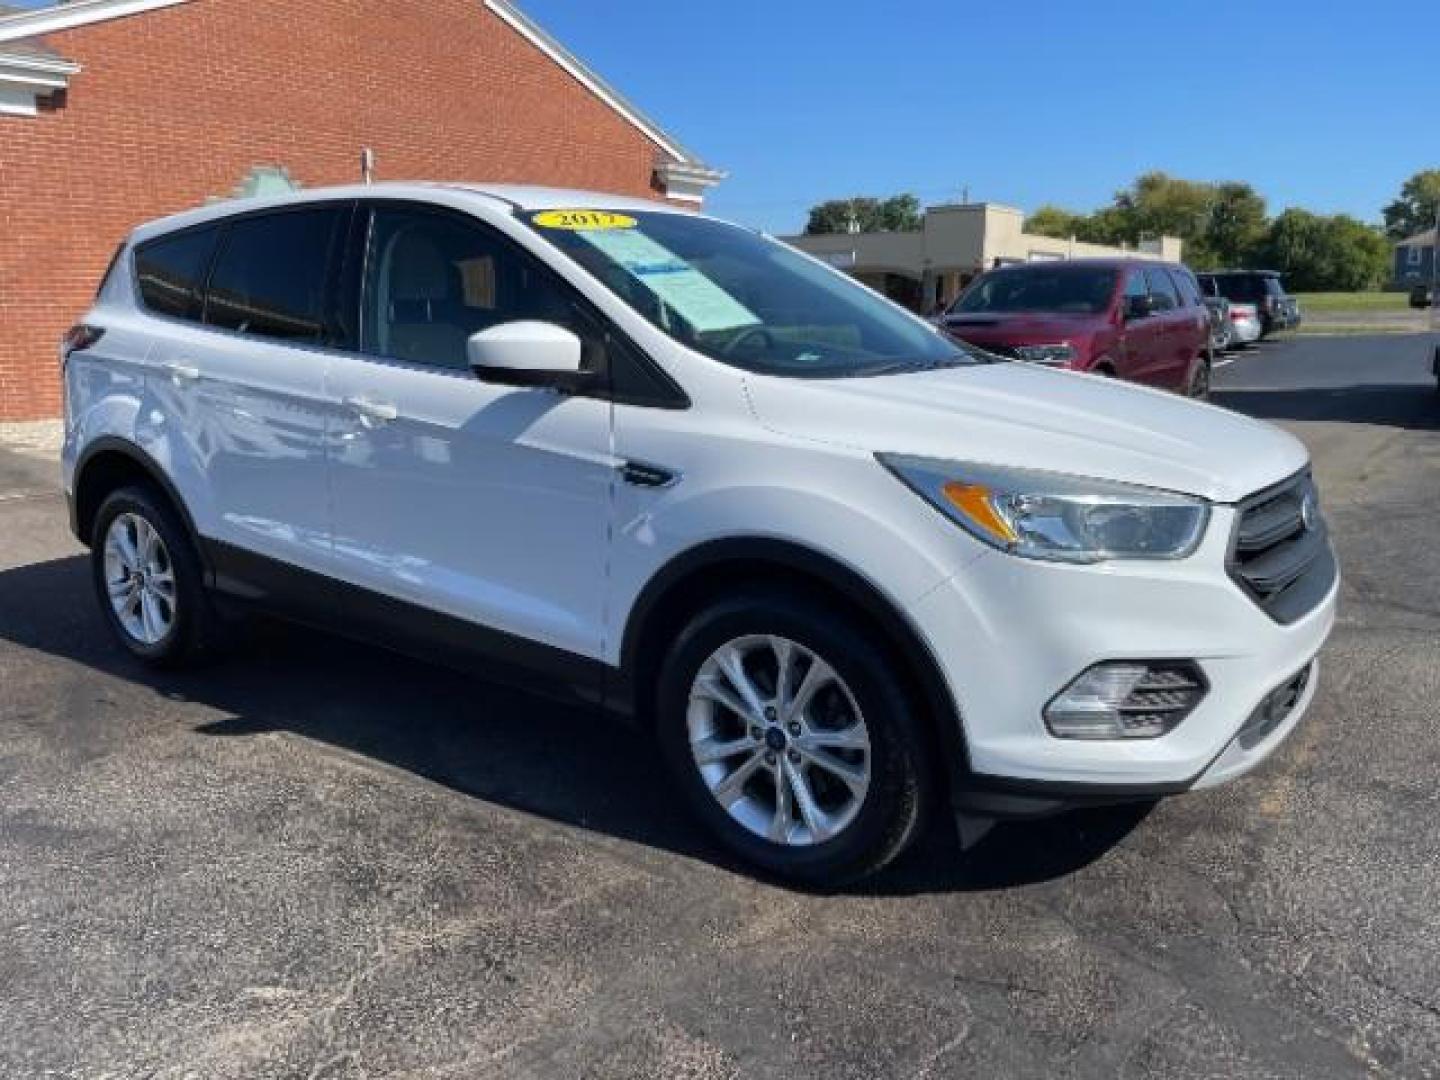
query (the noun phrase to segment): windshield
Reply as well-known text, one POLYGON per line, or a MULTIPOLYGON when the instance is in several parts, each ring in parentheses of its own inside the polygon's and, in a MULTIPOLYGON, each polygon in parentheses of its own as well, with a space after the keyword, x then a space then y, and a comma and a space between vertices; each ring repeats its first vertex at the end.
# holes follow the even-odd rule
POLYGON ((1108 310, 1114 294, 1117 275, 1113 268, 1067 265, 1027 265, 995 270, 980 277, 951 308, 949 314, 988 313, 1013 313, 1100 314, 1108 310))
POLYGON ((540 235, 582 265, 627 304, 675 340, 710 357, 747 370, 783 376, 825 378, 876 375, 977 362, 976 357, 922 321, 899 310, 871 290, 769 238, 712 219, 676 213, 637 211, 554 210, 541 213, 526 210, 521 217, 540 235))

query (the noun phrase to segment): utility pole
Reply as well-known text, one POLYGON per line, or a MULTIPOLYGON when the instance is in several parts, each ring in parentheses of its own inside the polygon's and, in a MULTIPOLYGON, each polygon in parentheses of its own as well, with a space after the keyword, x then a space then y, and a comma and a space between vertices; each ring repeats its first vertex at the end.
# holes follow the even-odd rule
MULTIPOLYGON (((1440 331, 1440 201, 1437 200, 1434 231, 1432 238, 1431 261, 1430 318, 1431 330, 1440 331)), ((1440 375, 1440 344, 1437 344, 1436 360, 1437 364, 1437 375, 1440 375)))

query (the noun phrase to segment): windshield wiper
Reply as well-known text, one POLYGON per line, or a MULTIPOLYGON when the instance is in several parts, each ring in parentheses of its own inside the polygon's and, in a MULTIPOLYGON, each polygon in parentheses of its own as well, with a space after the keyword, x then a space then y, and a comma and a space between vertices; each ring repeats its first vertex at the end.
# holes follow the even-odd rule
POLYGON ((959 353, 952 357, 929 360, 902 360, 857 372, 860 376, 876 376, 911 373, 918 373, 967 366, 973 363, 984 363, 997 362, 1003 358, 990 358, 982 354, 968 353, 959 353))

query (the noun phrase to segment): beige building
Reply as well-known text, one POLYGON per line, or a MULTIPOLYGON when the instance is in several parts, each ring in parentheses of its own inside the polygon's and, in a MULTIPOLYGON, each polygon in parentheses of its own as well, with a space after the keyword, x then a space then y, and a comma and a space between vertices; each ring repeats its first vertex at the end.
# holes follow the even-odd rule
POLYGON ((925 213, 921 230, 912 232, 803 235, 783 238, 790 244, 848 272, 885 295, 917 311, 927 311, 954 298, 979 273, 994 266, 1031 261, 1127 256, 1179 262, 1183 241, 1169 236, 1142 242, 1138 249, 1098 245, 1024 233, 1024 212, 991 202, 930 207, 925 213))

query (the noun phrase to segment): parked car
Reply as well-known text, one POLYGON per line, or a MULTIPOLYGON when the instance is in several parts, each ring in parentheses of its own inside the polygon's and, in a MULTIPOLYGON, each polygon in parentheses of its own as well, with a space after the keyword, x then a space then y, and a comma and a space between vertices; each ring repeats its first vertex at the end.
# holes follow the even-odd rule
POLYGON ((1135 259, 1101 259, 1020 264, 996 269, 979 276, 946 312, 941 325, 953 337, 995 354, 1046 365, 1108 375, 1203 397, 1208 394, 1211 362, 1210 319, 1192 275, 1182 266, 1135 259))
POLYGON ((1425 283, 1420 283, 1412 287, 1409 296, 1409 304, 1412 308, 1423 309, 1430 307, 1434 301, 1432 285, 1425 283))
POLYGON ((1260 340, 1264 332, 1257 306, 1249 303, 1228 303, 1228 313, 1231 329, 1231 346, 1248 345, 1260 340))
MULTIPOLYGON (((977 821, 1206 788, 1254 769, 1296 726, 1315 692, 1316 657, 1334 622, 1338 575, 1303 444, 1275 427, 1151 390, 991 358, 966 348, 832 268, 758 233, 660 203, 539 188, 392 183, 214 205, 139 228, 124 242, 92 308, 66 338, 64 480, 74 532, 88 548, 98 603, 118 643, 144 663, 172 667, 216 651, 227 615, 259 608, 429 659, 451 661, 632 718, 615 736, 616 758, 657 745, 684 799, 726 846, 774 874, 810 881, 853 880, 896 857, 947 793, 967 827, 977 821)), ((1164 324, 1153 295, 1171 293, 1170 269, 1148 266, 1124 331, 1164 324)), ((1102 271, 1131 281, 1130 265, 1102 271)))
POLYGON ((1229 302, 1223 298, 1211 297, 1202 297, 1210 319, 1210 348, 1212 356, 1228 350, 1233 344, 1234 332, 1231 326, 1230 309, 1229 302))
POLYGON ((1227 270, 1201 273, 1197 275, 1203 295, 1221 296, 1231 301, 1254 304, 1258 311, 1262 328, 1262 337, 1274 332, 1299 327, 1302 318, 1298 302, 1285 292, 1280 275, 1273 271, 1243 270, 1227 270))

